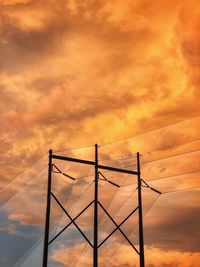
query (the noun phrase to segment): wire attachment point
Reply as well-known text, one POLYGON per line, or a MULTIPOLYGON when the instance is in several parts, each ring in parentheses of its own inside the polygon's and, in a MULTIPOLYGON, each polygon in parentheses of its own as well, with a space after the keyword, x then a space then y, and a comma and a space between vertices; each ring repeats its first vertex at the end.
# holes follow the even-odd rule
POLYGON ((158 190, 154 188, 149 186, 142 178, 141 181, 146 185, 142 185, 142 186, 150 189, 155 192, 159 194, 161 194, 163 193, 158 190))

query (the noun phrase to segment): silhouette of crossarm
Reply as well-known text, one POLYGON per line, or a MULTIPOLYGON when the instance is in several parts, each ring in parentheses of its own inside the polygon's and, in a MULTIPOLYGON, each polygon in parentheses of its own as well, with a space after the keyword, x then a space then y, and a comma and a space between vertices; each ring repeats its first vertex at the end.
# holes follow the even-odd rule
POLYGON ((128 219, 138 208, 137 206, 122 222, 118 225, 107 211, 99 201, 98 202, 98 203, 104 211, 108 216, 113 223, 115 224, 116 228, 101 242, 98 247, 100 247, 112 236, 115 231, 119 230, 124 237, 127 241, 132 247, 136 252, 139 256, 139 252, 132 243, 126 235, 121 229, 120 227, 125 223, 128 219))
POLYGON ((66 228, 67 230, 67 227, 73 223, 74 225, 78 230, 81 234, 86 240, 90 245, 93 249, 93 246, 89 239, 87 237, 82 231, 76 223, 75 221, 88 207, 89 209, 89 206, 95 201, 93 201, 86 207, 73 219, 65 209, 53 193, 51 191, 51 194, 60 207, 68 217, 70 219, 70 223, 59 232, 48 244, 51 244, 66 228))
MULTIPOLYGON (((52 154, 52 158, 55 159, 68 161, 73 162, 84 164, 91 165, 95 166, 96 165, 95 161, 92 161, 80 159, 68 157, 56 155, 54 154, 52 154)), ((124 169, 112 167, 111 166, 99 165, 99 164, 97 165, 98 169, 102 169, 112 171, 124 173, 136 175, 138 175, 138 172, 136 171, 124 169)))

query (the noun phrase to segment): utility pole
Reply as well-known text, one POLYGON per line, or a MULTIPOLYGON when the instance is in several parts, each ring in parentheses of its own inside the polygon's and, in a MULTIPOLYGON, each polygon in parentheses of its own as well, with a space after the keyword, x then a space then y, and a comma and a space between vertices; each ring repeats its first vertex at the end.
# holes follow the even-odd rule
POLYGON ((49 236, 50 218, 51 199, 51 189, 52 171, 52 150, 49 150, 49 158, 48 173, 48 177, 47 194, 47 202, 46 213, 45 230, 44 240, 43 257, 43 267, 47 267, 48 261, 48 248, 49 236))
POLYGON ((98 146, 99 145, 95 144, 95 177, 94 200, 94 232, 93 249, 93 267, 98 267, 98 181, 99 177, 98 166, 98 146))
POLYGON ((139 228, 139 249, 140 255, 139 253, 140 263, 140 267, 145 267, 144 256, 144 245, 143 228, 143 222, 142 205, 142 201, 141 184, 141 180, 140 163, 140 155, 138 151, 137 156, 137 163, 138 181, 138 206, 139 228))
POLYGON ((144 186, 160 194, 162 193, 151 187, 141 178, 140 163, 140 155, 138 151, 137 156, 137 171, 103 165, 99 164, 98 157, 98 146, 96 143, 95 148, 95 157, 94 161, 75 158, 52 154, 52 150, 49 150, 48 180, 47 193, 47 204, 46 211, 45 232, 44 238, 43 259, 43 267, 48 267, 48 246, 69 227, 72 223, 87 242, 93 250, 93 267, 98 267, 98 250, 116 231, 120 231, 120 232, 129 244, 138 255, 140 259, 140 267, 145 267, 144 254, 143 222, 142 205, 142 192, 141 190, 144 186), (94 199, 86 206, 73 218, 70 214, 62 204, 57 196, 51 190, 52 178, 52 173, 56 173, 62 175, 64 175, 66 179, 77 180, 69 174, 63 172, 57 167, 53 161, 54 159, 57 160, 76 163, 85 165, 94 166, 95 173, 94 188, 94 199), (98 195, 98 183, 99 179, 112 185, 119 188, 120 186, 111 180, 107 179, 105 175, 100 170, 105 170, 117 173, 124 173, 129 174, 137 176, 138 180, 138 201, 137 206, 133 207, 133 209, 120 224, 116 223, 115 219, 111 216, 109 212, 103 205, 99 200, 98 195), (58 205, 70 220, 68 224, 61 229, 56 235, 49 240, 50 219, 51 205, 51 198, 52 196, 58 205), (133 244, 128 237, 120 227, 138 210, 139 230, 139 251, 133 244), (94 205, 94 214, 93 229, 94 233, 93 240, 93 245, 91 241, 90 241, 75 221, 92 205, 94 205), (99 205, 111 220, 115 226, 115 229, 106 237, 99 245, 98 238, 98 207, 99 205), (101 178, 98 176, 101 175, 101 178), (141 184, 144 183, 145 185, 141 184))

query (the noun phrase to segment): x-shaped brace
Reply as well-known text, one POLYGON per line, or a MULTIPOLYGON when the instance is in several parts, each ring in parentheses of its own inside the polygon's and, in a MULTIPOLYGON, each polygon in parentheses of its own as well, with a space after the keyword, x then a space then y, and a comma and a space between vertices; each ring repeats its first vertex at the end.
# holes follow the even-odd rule
POLYGON ((104 240, 100 243, 98 247, 101 247, 114 233, 114 231, 115 233, 118 229, 127 241, 132 247, 136 252, 139 256, 140 253, 139 252, 132 243, 126 235, 122 230, 120 227, 123 225, 138 208, 137 206, 122 222, 118 225, 107 211, 99 201, 98 202, 98 203, 110 219, 115 225, 116 227, 104 240))
POLYGON ((93 249, 93 246, 89 239, 87 237, 82 231, 76 223, 76 219, 78 219, 78 217, 84 213, 94 202, 94 200, 85 207, 77 216, 73 219, 62 205, 60 202, 52 192, 51 193, 52 197, 53 197, 60 207, 64 212, 70 220, 70 221, 56 236, 49 241, 48 245, 49 245, 63 232, 72 224, 74 224, 74 225, 78 230, 81 234, 86 240, 90 245, 93 249))

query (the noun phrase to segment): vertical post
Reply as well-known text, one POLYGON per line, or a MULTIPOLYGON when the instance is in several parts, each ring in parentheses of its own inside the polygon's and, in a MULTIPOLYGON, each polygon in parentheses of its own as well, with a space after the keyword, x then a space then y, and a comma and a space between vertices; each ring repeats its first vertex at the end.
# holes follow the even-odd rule
POLYGON ((139 248, 140 254, 140 267, 144 267, 145 266, 144 257, 144 245, 143 228, 143 222, 142 205, 142 200, 141 185, 141 181, 140 164, 140 155, 138 151, 137 156, 137 161, 138 179, 138 200, 139 224, 139 248))
POLYGON ((93 249, 93 267, 98 267, 98 175, 99 177, 98 168, 98 146, 99 145, 95 144, 95 184, 94 201, 94 237, 93 244, 94 248, 93 249))
POLYGON ((43 267, 47 267, 48 261, 48 250, 49 234, 50 220, 50 216, 51 198, 51 190, 52 168, 52 150, 49 150, 49 156, 48 173, 48 177, 47 194, 47 200, 46 213, 45 230, 44 241, 43 258, 43 267))

